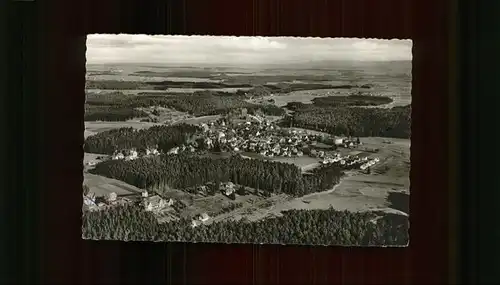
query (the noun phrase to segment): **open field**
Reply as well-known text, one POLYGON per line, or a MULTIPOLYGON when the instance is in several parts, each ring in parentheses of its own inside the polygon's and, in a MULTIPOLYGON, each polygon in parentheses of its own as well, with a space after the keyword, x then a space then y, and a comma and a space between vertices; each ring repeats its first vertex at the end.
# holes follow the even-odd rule
POLYGON ((94 167, 90 164, 94 164, 94 165, 102 161, 101 157, 102 158, 106 158, 109 156, 104 154, 88 153, 84 153, 84 158, 83 162, 84 166, 84 171, 86 171, 94 167))
POLYGON ((309 171, 316 167, 320 165, 319 160, 320 159, 307 156, 297 157, 271 157, 273 158, 263 156, 258 153, 244 152, 241 155, 244 157, 252 159, 262 159, 279 162, 293 164, 302 169, 303 172, 309 171))
POLYGON ((87 171, 93 167, 88 165, 89 162, 98 163, 101 161, 100 157, 107 157, 107 155, 99 154, 88 153, 84 153, 84 174, 84 185, 87 185, 89 188, 91 193, 93 193, 97 196, 103 196, 113 192, 120 196, 123 195, 137 194, 143 191, 142 190, 134 186, 118 180, 105 177, 88 173, 87 171))
POLYGON ((273 157, 272 160, 274 161, 288 163, 292 163, 299 167, 303 169, 315 164, 319 162, 319 159, 307 156, 304 156, 300 157, 273 157))
POLYGON ((122 128, 126 128, 130 127, 138 129, 148 128, 152 126, 158 125, 162 125, 161 123, 157 123, 143 122, 136 121, 114 122, 106 122, 90 121, 86 121, 85 124, 85 138, 91 135, 106 131, 113 129, 122 128))
POLYGON ((213 115, 209 116, 193 117, 184 119, 177 122, 174 124, 178 124, 182 123, 194 125, 198 124, 205 123, 219 119, 222 116, 218 115, 213 115))
POLYGON ((96 196, 101 196, 106 195, 114 191, 119 197, 121 195, 138 194, 142 192, 142 190, 136 187, 121 181, 104 177, 103 176, 95 175, 88 173, 84 173, 84 184, 88 186, 91 193, 95 193, 96 196))

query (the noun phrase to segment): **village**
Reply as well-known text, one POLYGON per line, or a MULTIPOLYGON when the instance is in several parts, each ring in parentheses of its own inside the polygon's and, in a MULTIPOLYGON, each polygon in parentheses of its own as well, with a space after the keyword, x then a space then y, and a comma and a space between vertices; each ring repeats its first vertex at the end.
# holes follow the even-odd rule
MULTIPOLYGON (((256 115, 245 115, 243 119, 223 118, 198 125, 202 131, 188 142, 182 145, 170 149, 166 154, 178 154, 183 152, 192 153, 220 152, 243 153, 255 153, 267 158, 278 157, 300 157, 306 155, 311 157, 326 158, 326 150, 334 150, 340 147, 347 148, 354 148, 361 144, 359 138, 335 137, 325 134, 313 134, 306 131, 284 128, 264 117, 256 115)), ((116 159, 133 160, 145 156, 160 155, 157 147, 141 150, 132 149, 116 151, 111 158, 116 159)))
MULTIPOLYGON (((315 159, 317 167, 329 165, 337 165, 345 170, 356 170, 366 171, 381 160, 377 157, 370 157, 366 151, 356 151, 362 144, 359 138, 336 137, 320 133, 314 133, 303 130, 280 127, 277 123, 258 115, 245 115, 237 119, 225 117, 215 120, 198 124, 201 131, 193 138, 183 145, 171 149, 165 154, 174 155, 185 153, 202 155, 206 153, 229 153, 242 155, 253 154, 252 159, 266 159, 310 157, 315 159)), ((153 212, 158 218, 165 220, 165 216, 175 219, 179 218, 187 206, 182 199, 168 198, 143 190, 143 192, 125 195, 118 195, 112 192, 102 196, 84 192, 84 208, 90 211, 100 210, 119 205, 131 203, 142 206, 145 211, 153 212)), ((187 189, 181 189, 186 193, 200 197, 209 197, 220 193, 229 202, 236 200, 236 195, 242 198, 245 194, 245 187, 229 182, 222 182, 214 183, 210 182, 187 189)), ((97 157, 100 161, 108 159, 130 161, 143 157, 159 156, 163 153, 155 146, 144 149, 130 149, 117 151, 110 157, 97 157)), ((192 226, 195 227, 208 222, 219 213, 199 212, 188 217, 192 220, 192 226)), ((93 167, 97 161, 89 161, 86 167, 93 167)))
MULTIPOLYGON (((240 118, 226 117, 212 122, 199 124, 203 132, 200 138, 189 143, 172 149, 169 153, 176 154, 183 151, 195 152, 200 151, 231 152, 238 153, 245 152, 258 153, 264 157, 272 157, 279 156, 283 157, 302 156, 306 154, 310 154, 310 149, 321 148, 335 148, 342 146, 347 148, 355 146, 361 142, 348 138, 339 138, 333 139, 330 135, 322 134, 312 134, 305 131, 292 130, 280 127, 276 122, 259 115, 248 115, 244 109, 240 118)), ((323 156, 320 152, 319 157, 323 156)))

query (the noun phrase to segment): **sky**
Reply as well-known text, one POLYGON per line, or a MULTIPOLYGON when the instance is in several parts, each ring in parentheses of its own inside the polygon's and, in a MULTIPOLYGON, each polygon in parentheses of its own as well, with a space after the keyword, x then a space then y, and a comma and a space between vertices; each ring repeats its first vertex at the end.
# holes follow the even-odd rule
POLYGON ((184 65, 200 64, 207 65, 265 65, 270 63, 277 64, 328 61, 389 61, 412 60, 412 40, 388 40, 341 38, 310 38, 288 37, 242 37, 220 36, 183 36, 108 34, 95 34, 87 36, 87 64, 142 63, 147 64, 184 65))

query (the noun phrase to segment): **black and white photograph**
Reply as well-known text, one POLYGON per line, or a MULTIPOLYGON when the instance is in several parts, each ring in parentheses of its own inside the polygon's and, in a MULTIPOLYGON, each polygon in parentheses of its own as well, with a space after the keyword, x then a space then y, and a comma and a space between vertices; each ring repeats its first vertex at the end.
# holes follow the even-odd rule
POLYGON ((86 46, 85 123, 82 199, 82 239, 103 240, 243 244, 402 247, 410 243, 409 227, 412 61, 412 41, 352 38, 196 36, 113 34, 93 34, 87 36, 86 46))

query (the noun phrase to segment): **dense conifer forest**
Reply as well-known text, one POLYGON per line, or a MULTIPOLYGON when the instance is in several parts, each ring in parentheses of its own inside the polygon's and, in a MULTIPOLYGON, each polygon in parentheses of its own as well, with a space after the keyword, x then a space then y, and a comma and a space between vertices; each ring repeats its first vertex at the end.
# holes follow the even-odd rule
POLYGON ((330 209, 326 210, 294 210, 283 212, 283 216, 265 219, 255 222, 251 222, 244 220, 224 222, 217 222, 192 228, 190 220, 171 221, 167 223, 159 224, 153 214, 135 205, 125 205, 109 209, 105 211, 84 211, 83 218, 82 236, 86 239, 128 240, 139 241, 189 241, 222 243, 287 244, 372 246, 402 246, 407 245, 409 224, 407 217, 393 214, 384 214, 378 219, 376 213, 357 213, 330 209))
POLYGON ((135 108, 157 106, 170 108, 196 116, 200 116, 226 114, 235 109, 246 108, 250 114, 255 113, 258 109, 267 115, 278 116, 284 115, 285 111, 281 108, 271 104, 254 104, 245 101, 245 96, 241 95, 230 94, 231 96, 224 92, 198 91, 191 94, 186 94, 172 93, 158 94, 145 92, 138 95, 125 95, 120 92, 113 92, 110 94, 100 94, 90 93, 87 95, 86 110, 86 120, 118 121, 121 117, 124 120, 147 116, 147 114, 136 110, 135 108), (123 113, 129 114, 126 116, 121 114, 123 113))
POLYGON ((376 106, 390 103, 393 101, 391 98, 384 96, 373 96, 367 95, 353 94, 346 96, 335 96, 317 97, 312 100, 313 104, 317 106, 376 106))
POLYGON ((227 81, 221 82, 209 82, 167 81, 130 81, 108 80, 86 80, 86 89, 117 90, 145 90, 149 89, 164 90, 171 88, 182 88, 205 89, 243 88, 240 92, 247 93, 254 95, 265 95, 261 93, 253 93, 253 91, 261 90, 265 89, 269 91, 281 93, 287 93, 295 91, 306 90, 333 89, 349 89, 359 87, 355 85, 334 85, 319 83, 291 83, 265 84, 266 80, 263 81, 257 77, 249 78, 242 77, 238 79, 229 77, 227 81), (234 82, 235 80, 241 82, 234 82), (250 88, 250 90, 245 89, 250 88))
POLYGON ((343 174, 341 168, 337 166, 323 167, 310 174, 302 174, 301 169, 292 164, 254 159, 247 159, 236 155, 228 158, 217 158, 201 157, 185 154, 177 155, 164 155, 152 157, 144 157, 132 161, 116 160, 105 161, 97 164, 91 173, 120 180, 140 188, 153 190, 159 193, 169 188, 183 189, 194 186, 206 184, 208 182, 231 182, 264 191, 269 194, 285 193, 294 196, 302 196, 310 193, 328 190, 338 183, 343 174))
POLYGON ((91 153, 108 154, 110 155, 119 150, 135 148, 139 150, 149 148, 157 148, 161 151, 166 152, 173 147, 181 145, 199 131, 199 127, 186 124, 180 124, 173 126, 154 126, 147 129, 138 130, 133 128, 125 128, 115 129, 99 133, 89 137, 85 140, 84 151, 91 153))
MULTIPOLYGON (((381 108, 343 107, 325 105, 319 106, 315 104, 303 104, 299 102, 291 102, 286 107, 295 111, 292 116, 287 116, 282 124, 288 126, 300 127, 315 130, 322 131, 336 135, 347 135, 361 137, 368 137, 372 136, 402 138, 409 138, 411 133, 411 106, 395 107, 389 109, 381 108)), ((318 103, 323 101, 317 101, 318 103)))
POLYGON ((84 121, 125 121, 136 118, 145 117, 149 115, 142 111, 131 108, 112 105, 103 105, 99 106, 87 105, 85 107, 84 121))

